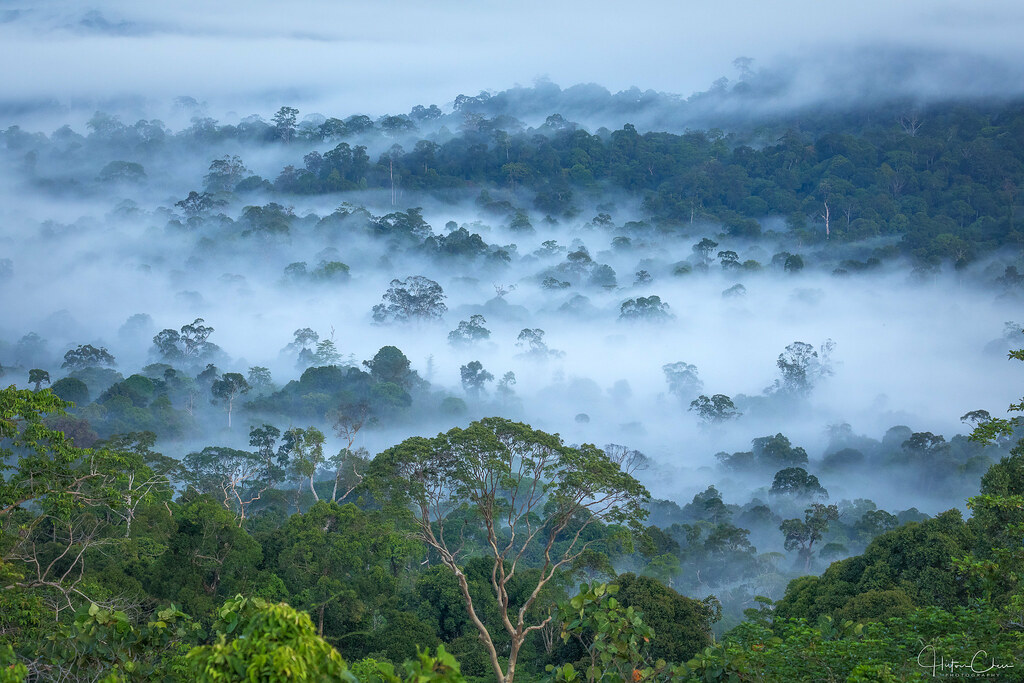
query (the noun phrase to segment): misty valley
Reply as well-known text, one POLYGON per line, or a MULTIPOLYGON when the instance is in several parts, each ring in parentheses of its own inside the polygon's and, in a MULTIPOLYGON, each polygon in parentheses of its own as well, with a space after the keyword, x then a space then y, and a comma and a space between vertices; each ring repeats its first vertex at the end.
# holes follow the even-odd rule
POLYGON ((250 114, 218 113, 189 96, 165 106, 132 102, 85 116, 45 105, 37 117, 4 110, 0 134, 0 374, 0 681, 352 680, 365 681, 911 681, 959 671, 1010 681, 1024 669, 1024 454, 1020 399, 1024 296, 1024 105, 1017 99, 868 100, 836 107, 769 108, 777 83, 750 72, 690 97, 540 82, 381 116, 280 106, 250 114))

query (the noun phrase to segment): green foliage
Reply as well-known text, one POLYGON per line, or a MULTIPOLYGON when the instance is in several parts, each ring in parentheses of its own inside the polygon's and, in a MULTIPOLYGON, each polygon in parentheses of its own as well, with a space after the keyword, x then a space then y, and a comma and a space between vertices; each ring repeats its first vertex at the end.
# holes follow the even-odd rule
POLYGON ((572 566, 594 543, 615 533, 602 530, 606 525, 639 532, 650 494, 631 474, 630 462, 586 443, 576 448, 564 445, 560 438, 502 418, 487 418, 430 439, 414 437, 376 456, 371 467, 372 489, 399 511, 411 511, 413 534, 439 556, 443 564, 455 574, 469 616, 489 654, 496 677, 513 676, 518 656, 527 636, 549 622, 532 608, 562 567, 572 566), (503 633, 511 641, 508 662, 503 669, 492 633, 480 616, 483 605, 472 597, 470 563, 463 570, 459 562, 467 533, 481 536, 483 555, 478 561, 487 568, 503 633), (533 560, 537 573, 527 574, 516 566, 533 560), (462 541, 444 531, 460 525, 470 526, 458 534, 462 541))
POLYGON ((358 662, 353 665, 353 672, 359 674, 359 680, 363 683, 465 683, 466 679, 461 674, 459 664, 453 656, 446 651, 444 645, 438 645, 435 654, 431 655, 429 649, 425 648, 421 651, 418 647, 416 657, 407 661, 398 669, 389 663, 377 662, 358 662))
POLYGON ((1024 651, 1024 635, 1012 625, 1013 614, 984 606, 946 611, 936 608, 917 609, 903 616, 861 625, 849 620, 840 623, 824 616, 814 625, 803 619, 776 619, 772 626, 746 623, 730 632, 721 644, 707 649, 689 662, 669 670, 673 681, 714 681, 783 680, 798 683, 825 680, 850 681, 924 681, 942 675, 941 661, 945 660, 947 673, 951 659, 957 660, 957 674, 971 674, 970 663, 974 661, 975 671, 987 673, 998 680, 1018 680, 1014 670, 1024 651), (823 671, 830 677, 822 679, 823 671))
POLYGON ((320 681, 324 680, 357 681, 338 652, 317 635, 308 615, 297 611, 283 603, 273 604, 259 598, 245 598, 240 595, 225 603, 218 611, 213 630, 216 639, 212 644, 196 647, 186 655, 191 672, 197 683, 246 682, 320 681))
POLYGON ((810 474, 802 468, 798 467, 782 469, 776 473, 769 494, 786 495, 801 500, 806 500, 816 498, 828 499, 827 490, 821 486, 816 476, 810 474))
POLYGON ((165 550, 158 559, 147 582, 149 590, 156 596, 180 601, 185 611, 191 614, 202 615, 208 614, 227 597, 239 593, 251 594, 269 578, 258 573, 262 557, 261 545, 239 526, 235 515, 221 504, 206 496, 198 496, 175 509, 173 517, 176 527, 165 550))
POLYGON ((0 391, 0 475, 0 524, 19 507, 31 502, 44 513, 67 518, 94 497, 109 498, 113 492, 104 476, 112 476, 120 463, 118 455, 107 451, 94 451, 75 448, 65 434, 46 427, 42 419, 47 415, 61 415, 68 404, 46 391, 19 390, 12 386, 0 391))
POLYGON ((403 280, 392 280, 388 289, 383 296, 383 303, 373 306, 373 318, 376 323, 422 321, 438 319, 447 311, 447 307, 443 302, 446 297, 439 283, 422 276, 411 276, 403 280))
MULTIPOLYGON (((377 514, 361 511, 354 505, 321 501, 312 506, 305 514, 292 516, 274 536, 271 545, 275 551, 273 570, 282 579, 294 605, 312 614, 319 633, 335 636, 365 629, 368 616, 381 607, 396 592, 399 578, 417 547, 392 531, 392 525, 377 514)), ((415 642, 421 645, 434 645, 430 639, 415 642)), ((400 661, 413 652, 405 652, 394 659, 400 661)), ((377 641, 381 634, 375 632, 373 638, 377 641)))
POLYGON ((716 394, 710 397, 702 395, 691 401, 689 409, 696 412, 706 424, 715 424, 740 417, 742 413, 737 410, 735 405, 730 397, 722 394, 716 394))
POLYGON ((715 618, 708 604, 682 595, 655 579, 627 573, 618 576, 613 585, 618 587, 617 598, 622 606, 635 608, 642 614, 643 620, 656 634, 649 644, 650 659, 677 662, 686 661, 712 643, 711 623, 715 618))
POLYGON ((28 669, 25 664, 16 660, 13 649, 9 644, 0 645, 0 683, 22 683, 26 678, 28 674, 28 669))
POLYGON ((145 625, 135 625, 123 611, 111 611, 92 604, 79 612, 71 624, 61 626, 49 636, 42 652, 43 666, 53 672, 68 672, 79 677, 99 680, 108 677, 121 681, 179 681, 186 673, 183 659, 185 654, 199 636, 200 627, 173 605, 157 610, 145 625))
POLYGON ((475 314, 470 316, 470 320, 464 320, 460 321, 457 328, 448 334, 449 343, 455 346, 469 346, 489 338, 491 333, 485 326, 486 320, 483 315, 475 314))
POLYGON ((84 344, 66 352, 61 367, 73 370, 102 365, 112 366, 116 364, 114 357, 104 347, 98 348, 88 344, 84 344))
POLYGON ((50 388, 53 393, 61 399, 77 406, 83 406, 89 403, 90 399, 89 389, 85 382, 72 377, 65 377, 53 383, 50 388))
MULTIPOLYGON (((973 536, 957 510, 951 510, 923 522, 912 522, 876 537, 861 555, 833 563, 820 578, 806 577, 791 584, 777 607, 777 613, 784 617, 803 617, 812 619, 845 607, 856 595, 871 590, 901 590, 918 606, 933 605, 950 608, 963 601, 963 587, 952 570, 952 558, 966 554, 973 545, 973 536)), ((870 618, 869 614, 857 614, 855 618, 870 618)))
MULTIPOLYGON (((576 638, 586 651, 585 676, 588 682, 633 680, 633 672, 643 667, 649 644, 655 632, 644 623, 640 609, 622 606, 615 597, 620 588, 616 584, 593 583, 582 584, 577 595, 559 606, 559 616, 562 622, 561 637, 564 643, 576 638)), ((561 667, 548 666, 548 670, 556 682, 581 680, 572 664, 566 664, 561 667)))
POLYGON ((670 312, 668 304, 661 301, 659 296, 654 295, 647 297, 640 297, 628 299, 621 304, 619 319, 625 321, 664 322, 674 317, 670 312))

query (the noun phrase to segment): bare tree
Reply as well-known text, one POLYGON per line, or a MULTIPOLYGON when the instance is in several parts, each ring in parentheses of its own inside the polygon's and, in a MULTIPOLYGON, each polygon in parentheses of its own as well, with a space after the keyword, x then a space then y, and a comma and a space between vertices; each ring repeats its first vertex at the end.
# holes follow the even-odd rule
POLYGON ((916 135, 923 122, 916 111, 912 111, 902 114, 897 117, 897 121, 904 132, 911 137, 916 137, 916 135))

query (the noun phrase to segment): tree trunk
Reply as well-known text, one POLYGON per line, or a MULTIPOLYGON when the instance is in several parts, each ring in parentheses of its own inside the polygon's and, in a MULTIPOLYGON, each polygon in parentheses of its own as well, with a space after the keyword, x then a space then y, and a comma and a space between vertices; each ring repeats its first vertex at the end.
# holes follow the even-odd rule
POLYGON ((480 640, 483 644, 488 654, 493 669, 496 675, 496 681, 508 683, 513 679, 506 676, 502 670, 494 644, 486 627, 478 617, 473 606, 472 598, 469 592, 467 578, 452 562, 448 567, 454 570, 465 603, 471 620, 478 631, 480 640))
POLYGON ((517 662, 519 652, 523 642, 524 636, 520 635, 516 636, 514 634, 507 665, 507 672, 504 681, 507 683, 513 683, 513 679, 517 662))

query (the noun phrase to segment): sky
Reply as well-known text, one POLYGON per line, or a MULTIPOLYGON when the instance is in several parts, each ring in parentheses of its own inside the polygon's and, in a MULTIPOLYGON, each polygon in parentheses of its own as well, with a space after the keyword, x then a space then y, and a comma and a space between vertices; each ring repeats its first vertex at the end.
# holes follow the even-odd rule
POLYGON ((873 85, 931 97, 1023 87, 1024 72, 1024 4, 1002 0, 979 3, 943 0, 867 1, 843 4, 801 0, 767 3, 748 0, 657 2, 477 2, 390 0, 375 2, 205 2, 145 3, 116 0, 89 3, 0 0, 0 59, 6 66, 0 104, 53 100, 85 109, 116 99, 166 104, 181 95, 207 102, 213 114, 224 114, 273 99, 309 110, 360 112, 371 114, 406 112, 415 104, 449 105, 457 94, 509 88, 545 77, 563 86, 595 81, 614 92, 634 86, 685 95, 705 89, 719 77, 737 78, 732 62, 741 55, 753 59, 754 69, 784 70, 792 79, 792 100, 847 97, 873 85))

